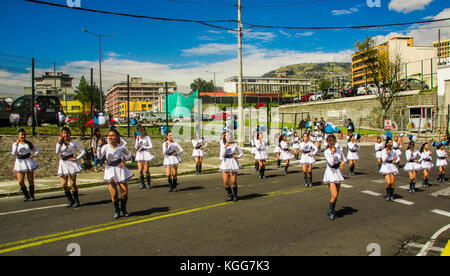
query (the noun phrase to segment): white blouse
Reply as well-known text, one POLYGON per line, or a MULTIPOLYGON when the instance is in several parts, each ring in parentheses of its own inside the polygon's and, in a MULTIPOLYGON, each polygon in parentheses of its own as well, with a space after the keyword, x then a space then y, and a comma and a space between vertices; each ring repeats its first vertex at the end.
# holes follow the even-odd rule
POLYGON ((149 136, 145 136, 144 138, 141 138, 139 135, 135 143, 135 149, 137 150, 141 148, 144 150, 149 150, 153 148, 151 140, 149 136))
POLYGON ((76 141, 71 141, 70 140, 69 145, 67 145, 63 143, 57 143, 56 146, 56 154, 60 156, 61 158, 64 157, 72 155, 74 155, 76 149, 81 152, 80 153, 76 158, 78 160, 82 158, 86 153, 85 149, 79 145, 76 141))
POLYGON ((118 160, 130 160, 132 157, 132 155, 126 147, 122 145, 118 144, 116 148, 114 148, 109 144, 108 144, 101 147, 97 154, 98 159, 102 159, 106 157, 107 164, 118 160))
POLYGON ((31 154, 31 152, 32 150, 36 153, 34 153, 34 157, 37 157, 40 152, 36 145, 32 144, 33 148, 33 149, 30 149, 29 145, 27 143, 23 144, 19 143, 20 144, 14 143, 12 146, 12 155, 17 156, 21 155, 22 156, 27 154, 31 154))
POLYGON ((168 141, 167 141, 163 143, 163 154, 167 156, 171 156, 175 151, 177 156, 178 155, 181 155, 184 151, 181 147, 177 142, 174 142, 169 145, 168 146, 168 141), (177 150, 178 148, 178 152, 176 152, 176 148, 177 150))
POLYGON ((224 159, 229 158, 232 156, 236 155, 236 152, 240 153, 237 155, 237 159, 239 159, 244 155, 243 152, 239 146, 235 143, 233 145, 226 147, 228 146, 225 146, 221 148, 220 157, 221 160, 226 160, 224 159))

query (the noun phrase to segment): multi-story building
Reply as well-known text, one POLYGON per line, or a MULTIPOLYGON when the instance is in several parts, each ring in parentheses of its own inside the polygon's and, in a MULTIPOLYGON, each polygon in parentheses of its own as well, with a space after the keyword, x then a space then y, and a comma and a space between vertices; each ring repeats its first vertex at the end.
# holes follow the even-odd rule
MULTIPOLYGON (((311 81, 309 79, 291 78, 282 78, 284 77, 277 78, 255 77, 243 77, 243 89, 244 97, 272 97, 291 98, 306 94, 312 91, 311 81)), ((238 76, 228 78, 224 80, 224 92, 229 93, 238 93, 238 76)))
MULTIPOLYGON (((74 90, 72 86, 72 82, 73 78, 69 74, 65 74, 62 72, 46 72, 40 77, 36 77, 34 81, 35 83, 35 93, 41 95, 53 95, 57 96, 62 100, 66 100, 73 99, 75 94, 74 90)), ((25 95, 31 95, 32 91, 31 87, 25 87, 25 95)))
MULTIPOLYGON (((431 76, 436 74, 437 70, 437 51, 435 47, 431 46, 414 46, 413 37, 399 37, 401 36, 391 38, 380 44, 376 45, 376 50, 378 55, 383 53, 388 54, 391 61, 396 57, 400 57, 401 63, 401 75, 398 79, 413 78, 418 78, 422 79, 429 84, 433 82, 431 76)), ((373 74, 368 67, 367 62, 368 57, 365 52, 357 52, 352 55, 352 82, 353 86, 359 87, 374 83, 373 74)))
MULTIPOLYGON (((131 102, 130 100, 130 115, 131 113, 140 112, 144 112, 151 111, 153 106, 153 102, 149 102, 135 101, 131 102)), ((121 118, 127 117, 128 109, 128 102, 126 101, 124 102, 123 102, 119 105, 120 115, 121 118)))
POLYGON ((450 57, 450 39, 442 41, 438 42, 435 42, 433 43, 433 47, 437 48, 437 53, 438 57, 443 59, 448 58, 450 57))
MULTIPOLYGON (((140 78, 131 78, 130 83, 130 102, 141 102, 160 103, 165 94, 165 82, 145 82, 140 78)), ((106 98, 106 103, 107 111, 114 117, 120 117, 120 104, 127 101, 127 82, 119 82, 121 83, 114 84, 112 88, 108 90, 106 98)), ((175 82, 168 82, 168 89, 171 94, 178 88, 175 82)))

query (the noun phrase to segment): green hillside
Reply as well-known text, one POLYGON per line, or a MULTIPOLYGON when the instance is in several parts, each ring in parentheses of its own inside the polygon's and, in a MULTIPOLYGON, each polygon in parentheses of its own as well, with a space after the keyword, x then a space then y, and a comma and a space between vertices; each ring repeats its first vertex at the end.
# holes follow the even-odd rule
POLYGON ((285 67, 281 67, 273 71, 267 73, 262 76, 265 77, 276 77, 282 74, 287 73, 288 77, 295 78, 310 78, 325 79, 339 76, 343 76, 351 79, 351 63, 340 63, 332 62, 330 63, 300 64, 290 65, 285 67))

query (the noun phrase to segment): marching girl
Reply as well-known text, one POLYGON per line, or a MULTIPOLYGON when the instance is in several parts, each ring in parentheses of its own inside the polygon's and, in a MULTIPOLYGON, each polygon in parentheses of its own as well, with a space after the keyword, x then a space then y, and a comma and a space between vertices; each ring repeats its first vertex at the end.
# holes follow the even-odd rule
POLYGON ((193 155, 196 165, 196 175, 197 175, 201 174, 203 157, 206 155, 204 149, 207 145, 208 144, 204 139, 202 136, 200 139, 200 135, 198 131, 195 134, 195 139, 192 140, 193 150, 192 157, 193 155))
POLYGON ((294 152, 295 161, 296 160, 300 159, 299 158, 300 149, 299 151, 300 145, 300 139, 297 132, 294 132, 292 140, 292 148, 294 152))
POLYGON ((163 150, 164 160, 163 165, 166 166, 166 175, 168 179, 169 187, 169 192, 175 191, 176 192, 178 191, 177 186, 177 174, 178 166, 182 161, 179 155, 181 155, 184 151, 178 143, 173 140, 172 132, 168 132, 167 136, 167 140, 162 144, 163 150), (178 153, 177 151, 178 148, 178 153))
MULTIPOLYGON (((252 137, 251 141, 252 150, 251 148, 251 153, 255 158, 256 150, 255 145, 256 141, 258 138, 258 131, 255 131, 253 134, 253 139, 252 137)), ((259 162, 255 159, 254 163, 255 171, 256 173, 260 169, 259 164, 259 162)))
POLYGON ((316 155, 318 151, 318 149, 310 139, 310 134, 306 132, 306 133, 303 134, 303 142, 301 143, 300 144, 299 148, 302 153, 300 161, 300 163, 302 167, 305 183, 305 187, 312 187, 312 167, 315 162, 314 155, 316 155), (309 175, 309 180, 308 177, 308 173, 309 175))
POLYGON ((137 149, 135 160, 137 162, 140 179, 141 184, 140 189, 145 189, 145 180, 146 182, 147 189, 151 189, 151 177, 149 167, 149 162, 153 160, 154 156, 149 152, 153 147, 150 137, 146 135, 146 130, 144 126, 138 126, 136 135, 135 146, 136 151, 137 149), (144 176, 145 173, 145 178, 144 176))
POLYGON ((60 156, 60 159, 57 173, 60 177, 60 181, 63 189, 68 200, 68 205, 67 203, 66 208, 72 207, 76 208, 80 206, 78 195, 78 188, 76 182, 77 175, 83 170, 79 161, 86 153, 83 147, 82 147, 76 142, 71 140, 71 132, 69 128, 63 127, 60 134, 58 138, 58 142, 56 145, 56 154, 60 156), (75 159, 74 155, 77 149, 80 153, 75 159), (70 177, 71 190, 68 186, 68 181, 70 177))
POLYGON ((448 163, 449 162, 447 162, 449 158, 445 150, 445 145, 442 143, 438 143, 437 146, 436 154, 437 158, 436 165, 439 169, 439 176, 438 181, 441 182, 445 182, 445 169, 448 163))
POLYGON ((396 152, 393 148, 393 143, 392 139, 388 138, 385 143, 385 147, 382 151, 382 165, 379 172, 385 177, 385 186, 387 195, 386 196, 386 201, 394 201, 395 176, 399 174, 398 168, 396 164, 397 156, 396 152))
POLYGON ((281 168, 281 163, 280 156, 282 151, 280 147, 280 143, 281 135, 277 135, 275 139, 275 147, 274 152, 277 156, 277 167, 280 168, 281 168))
POLYGON ((381 168, 382 162, 382 151, 384 148, 384 143, 382 143, 381 137, 377 137, 377 141, 375 145, 375 156, 377 160, 378 164, 378 170, 382 169, 381 168))
POLYGON ((414 141, 410 141, 407 149, 405 152, 406 159, 406 163, 403 169, 404 171, 408 172, 410 181, 409 186, 410 184, 410 187, 408 191, 411 193, 415 193, 415 187, 416 183, 417 171, 420 170, 420 165, 418 162, 420 155, 419 151, 415 149, 415 143, 414 141))
POLYGON ((106 158, 106 164, 104 172, 104 180, 108 185, 115 211, 113 218, 116 219, 120 217, 121 210, 125 218, 130 216, 126 207, 128 199, 128 186, 127 182, 134 176, 125 166, 125 162, 132 158, 131 152, 124 146, 120 144, 120 136, 116 129, 108 131, 108 144, 103 145, 101 141, 99 143, 100 149, 98 152, 98 159, 106 158), (120 206, 117 186, 118 185, 121 193, 120 206))
POLYGON ((344 154, 340 148, 336 148, 336 139, 334 135, 327 136, 327 144, 330 146, 325 150, 324 155, 327 163, 327 167, 325 171, 323 179, 323 183, 328 185, 330 191, 331 197, 328 212, 327 214, 330 220, 335 220, 335 210, 336 204, 339 194, 341 185, 344 181, 344 177, 342 173, 342 169, 343 169, 347 160, 346 159, 344 154))
POLYGON ((268 146, 267 142, 263 140, 263 133, 258 133, 258 138, 255 142, 255 159, 259 164, 260 179, 262 179, 266 178, 264 175, 266 166, 266 162, 269 157, 269 156, 267 152, 268 146))
POLYGON ((318 142, 317 147, 320 153, 322 144, 323 139, 323 135, 322 131, 320 127, 320 124, 317 124, 314 131, 312 138, 311 136, 313 142, 318 142))
POLYGON ((359 133, 356 133, 351 136, 349 141, 347 144, 348 153, 347 154, 347 160, 349 160, 349 166, 350 174, 351 176, 355 176, 354 169, 355 171, 356 161, 359 160, 359 156, 358 152, 360 148, 360 147, 357 143, 360 138, 360 137, 359 133))
POLYGON ((25 202, 30 200, 33 201, 35 200, 34 195, 35 186, 34 181, 34 172, 38 167, 38 165, 33 158, 37 157, 40 151, 33 143, 26 139, 26 134, 25 130, 20 128, 18 131, 18 138, 12 146, 12 155, 16 156, 16 160, 14 166, 14 172, 16 172, 16 176, 20 186, 21 190, 24 195, 23 201, 25 202), (28 191, 25 182, 25 175, 26 173, 29 185, 29 189, 28 191), (34 154, 31 152, 34 151, 34 154))
POLYGON ((429 149, 429 145, 426 141, 422 146, 420 150, 420 152, 421 158, 419 159, 420 165, 420 167, 423 171, 424 176, 422 186, 425 188, 429 187, 429 182, 428 184, 429 178, 429 174, 430 170, 435 166, 432 162, 432 153, 429 149))
POLYGON ((403 148, 403 143, 399 142, 399 138, 396 136, 394 136, 393 139, 393 149, 396 153, 397 155, 397 159, 396 164, 399 168, 400 166, 400 161, 402 153, 401 149, 403 148))
POLYGON ((281 135, 279 142, 281 151, 279 160, 285 162, 284 174, 286 175, 288 174, 288 170, 290 159, 294 158, 294 156, 290 151, 290 145, 288 141, 287 140, 287 136, 283 134, 284 135, 281 135))
POLYGON ((231 201, 238 202, 238 196, 237 175, 241 167, 238 161, 243 155, 241 148, 234 142, 232 135, 228 133, 223 141, 224 145, 221 149, 220 155, 221 163, 219 168, 222 173, 222 177, 225 189, 227 193, 228 197, 226 201, 231 201), (231 179, 231 188, 230 185, 230 177, 231 179))

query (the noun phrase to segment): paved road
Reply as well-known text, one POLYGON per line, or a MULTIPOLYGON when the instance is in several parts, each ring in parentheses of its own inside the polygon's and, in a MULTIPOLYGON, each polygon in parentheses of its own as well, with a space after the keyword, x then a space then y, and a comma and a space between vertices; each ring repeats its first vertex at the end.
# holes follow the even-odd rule
MULTIPOLYGON (((80 190, 81 209, 64 209, 65 199, 61 192, 41 194, 36 202, 21 203, 20 197, 0 199, 0 255, 68 255, 67 246, 73 243, 80 245, 81 255, 131 255, 224 256, 349 255, 369 256, 368 246, 374 243, 379 247, 381 255, 417 255, 421 250, 428 255, 438 255, 450 238, 450 231, 442 228, 450 224, 450 209, 449 198, 435 195, 450 187, 449 183, 436 183, 436 169, 431 178, 432 186, 426 190, 421 189, 414 196, 398 186, 408 185, 407 174, 403 172, 398 178, 396 191, 399 201, 385 203, 384 196, 385 192, 383 179, 377 173, 372 147, 362 147, 355 177, 346 177, 337 206, 338 218, 334 221, 329 221, 326 215, 330 195, 327 187, 320 184, 325 166, 322 160, 314 169, 314 187, 305 189, 298 164, 290 167, 290 174, 283 176, 283 170, 270 165, 267 174, 268 178, 260 181, 252 168, 242 169, 239 179, 241 200, 236 203, 224 203, 225 192, 222 186, 220 173, 211 173, 199 176, 180 176, 180 192, 170 194, 164 179, 155 180, 153 190, 139 190, 136 183, 130 185, 129 211, 133 217, 112 220, 113 209, 106 186, 90 188, 80 190), (428 242, 438 230, 442 231, 435 241, 428 242)), ((347 167, 344 173, 348 176, 347 167)))

